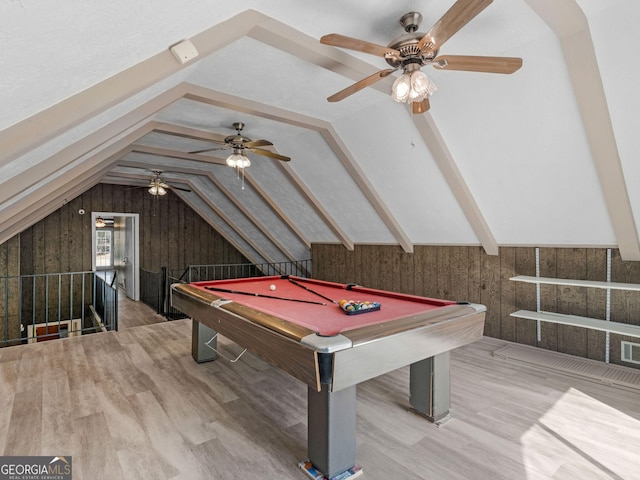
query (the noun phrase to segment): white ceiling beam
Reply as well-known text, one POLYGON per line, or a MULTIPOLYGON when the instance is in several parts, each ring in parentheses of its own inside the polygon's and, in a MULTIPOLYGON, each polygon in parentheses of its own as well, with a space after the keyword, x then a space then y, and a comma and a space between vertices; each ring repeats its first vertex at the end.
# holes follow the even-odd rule
POLYGON ((198 140, 210 141, 218 143, 224 142, 225 135, 218 134, 211 131, 202 130, 164 122, 155 122, 155 131, 164 134, 177 136, 182 138, 186 138, 198 140))
POLYGON ((57 152, 40 162, 12 177, 10 182, 0 183, 0 206, 9 199, 15 197, 21 192, 33 187, 39 180, 52 178, 59 172, 78 162, 79 159, 85 158, 109 144, 117 141, 124 135, 131 144, 153 129, 153 123, 144 123, 147 118, 177 99, 182 97, 184 93, 184 85, 179 85, 162 93, 141 106, 90 134, 85 136, 73 144, 57 152), (138 138, 132 137, 128 134, 132 130, 142 126, 138 138))
MULTIPOLYGON (((177 64, 169 49, 55 105, 31 118, 0 132, 0 151, 3 155, 0 159, 0 167, 20 155, 42 144, 63 132, 102 112, 133 95, 179 71, 184 65, 177 64)), ((277 48, 300 49, 296 54, 302 55, 306 51, 320 66, 343 65, 348 71, 354 71, 353 78, 359 78, 362 70, 369 74, 371 66, 335 49, 320 44, 316 40, 256 11, 248 10, 197 35, 190 39, 201 54, 186 65, 194 63, 250 32, 253 38, 272 43, 277 48), (354 63, 360 67, 353 70, 354 63), (299 47, 292 47, 297 43, 299 47)), ((405 251, 413 251, 413 246, 400 226, 388 212, 387 208, 366 178, 360 176, 354 179, 366 195, 405 251)), ((234 104, 226 104, 226 108, 238 111, 250 111, 257 104, 234 96, 234 104)), ((8 197, 15 196, 15 190, 26 189, 27 181, 17 181, 8 190, 2 189, 8 197)), ((28 175, 22 178, 46 178, 48 174, 39 171, 37 175, 28 175)), ((350 156, 343 152, 337 156, 344 162, 350 156)), ((50 162, 48 158, 46 164, 55 171, 57 162, 50 162)), ((109 125, 117 123, 127 125, 124 117, 109 125)), ((176 93, 172 90, 162 95, 172 96, 176 93)), ((261 114, 266 118, 274 118, 268 114, 261 114)), ((66 155, 67 159, 76 157, 76 155, 66 155)), ((354 171, 353 165, 347 169, 354 171)), ((345 238, 347 244, 351 243, 345 238)))
MULTIPOLYGON (((307 201, 314 210, 347 249, 353 250, 353 243, 333 219, 329 213, 321 206, 319 200, 311 195, 302 182, 297 176, 288 175, 290 182, 307 201)), ((171 135, 200 140, 211 140, 219 142, 224 140, 224 136, 218 135, 211 132, 164 123, 155 122, 154 131, 171 135)), ((261 192, 260 194, 266 203, 270 205, 272 209, 306 245, 310 248, 311 242, 300 231, 290 217, 285 214, 270 198, 249 172, 245 172, 245 180, 257 191, 261 192)), ((253 111, 249 112, 259 116, 259 114, 253 111)), ((213 157, 205 156, 208 160, 213 157)), ((152 153, 148 149, 145 153, 152 153)))
MULTIPOLYGON (((169 181, 175 181, 180 182, 188 186, 192 191, 196 195, 221 219, 240 237, 268 263, 274 263, 280 260, 274 259, 268 255, 247 235, 239 229, 237 227, 226 214, 211 201, 204 191, 199 188, 195 183, 188 179, 176 178, 167 175, 166 178, 163 174, 163 179, 173 179, 169 181)), ((129 172, 120 171, 116 168, 109 172, 112 177, 118 176, 123 178, 138 179, 148 179, 149 175, 145 173, 129 172)), ((203 218, 209 218, 208 212, 204 212, 199 208, 193 209, 203 218)), ((182 199, 189 198, 189 195, 185 195, 186 192, 174 191, 182 199)), ((234 245, 243 255, 246 250, 238 248, 240 245, 234 245)), ((147 168, 146 164, 143 168, 147 168)))
POLYGON ((335 48, 320 44, 317 40, 255 10, 247 10, 190 38, 200 55, 185 64, 178 63, 167 46, 166 50, 62 101, 0 132, 0 167, 100 113, 203 59, 242 37, 249 36, 317 64, 357 80, 374 72, 376 68, 335 48))
POLYGON ((1 244, 53 213, 64 205, 95 185, 113 168, 113 164, 121 157, 122 153, 126 151, 127 147, 114 153, 104 161, 101 168, 93 170, 90 174, 79 181, 75 178, 64 177, 67 179, 67 184, 59 186, 57 189, 49 191, 48 195, 29 205, 25 208, 21 210, 20 215, 14 216, 6 221, 0 221, 1 228, 0 231, 0 244, 1 244))
MULTIPOLYGON (((148 122, 127 135, 122 137, 122 118, 106 127, 83 139, 51 157, 47 164, 52 170, 51 174, 63 168, 68 168, 70 164, 77 164, 79 159, 73 160, 73 155, 91 148, 92 144, 102 146, 115 138, 122 138, 106 148, 107 153, 123 144, 127 145, 118 151, 121 158, 132 151, 131 144, 152 131, 161 131, 201 139, 219 141, 222 137, 214 133, 154 122, 148 122)), ((127 119, 145 118, 184 95, 183 85, 173 88, 143 105, 127 115, 127 119)), ((10 221, 1 222, 3 232, 7 228, 7 239, 27 226, 25 223, 33 218, 43 218, 38 211, 32 215, 25 215, 26 207, 18 202, 14 202, 13 208, 2 208, 0 218, 5 217, 19 220, 13 229, 10 221)), ((183 153, 177 154, 172 150, 136 145, 136 150, 142 153, 182 158, 216 164, 225 164, 223 160, 203 155, 183 153)), ((57 187, 60 182, 66 182, 62 177, 58 182, 50 182, 51 177, 45 177, 45 183, 37 189, 40 199, 38 206, 49 205, 49 193, 57 187), (46 202, 41 201, 46 198, 46 202)), ((26 189, 34 187, 32 178, 39 178, 27 171, 23 176, 31 182, 24 186, 17 182, 12 182, 13 189, 4 189, 8 199, 15 199, 17 194, 26 189)), ((91 161, 85 160, 70 171, 66 178, 79 178, 78 166, 83 170, 102 161, 103 155, 98 154, 93 156, 87 154, 80 158, 91 158, 91 161)), ((289 252, 278 242, 273 243, 289 260, 294 260, 289 252)), ((263 254, 253 242, 246 242, 269 262, 274 260, 263 254)), ((250 219, 268 239, 269 237, 256 221, 250 219)), ((235 230, 238 235, 245 236, 239 231, 235 230)), ((109 168, 114 165, 111 161, 109 168)), ((222 212, 218 212, 222 219, 222 212)))
POLYGON ((298 175, 293 171, 291 167, 284 162, 280 162, 279 165, 298 192, 305 198, 306 198, 309 204, 319 217, 328 220, 327 224, 332 231, 338 238, 346 249, 350 251, 354 251, 354 243, 342 229, 333 219, 329 212, 324 207, 320 201, 312 194, 298 175))
MULTIPOLYGON (((239 200, 237 196, 232 193, 229 189, 212 174, 208 172, 207 177, 211 182, 215 184, 218 189, 247 217, 262 234, 271 241, 273 245, 281 251, 291 262, 301 260, 292 254, 289 250, 271 231, 271 230, 252 213, 247 209, 243 202, 239 200)), ((246 175, 246 172, 242 173, 246 175)))
MULTIPOLYGON (((309 240, 297 227, 295 223, 287 214, 282 211, 266 192, 255 180, 249 171, 245 171, 245 180, 257 193, 260 197, 271 209, 296 235, 306 246, 310 248, 311 244, 309 240)), ((184 159, 197 162, 211 163, 226 166, 226 160, 211 156, 196 154, 188 154, 178 151, 153 147, 141 146, 136 144, 132 146, 131 151, 153 155, 184 159)), ((212 133, 202 131, 203 136, 194 134, 201 131, 185 127, 155 122, 153 131, 172 135, 176 135, 187 138, 198 139, 212 139, 212 133)))
MULTIPOLYGON (((304 122, 301 115, 280 109, 219 92, 195 85, 189 85, 189 92, 184 97, 192 100, 249 114, 280 121, 298 126, 314 129, 309 122, 304 122)), ((353 242, 316 197, 312 195, 298 176, 294 174, 290 167, 282 165, 290 180, 302 196, 306 198, 310 205, 323 220, 329 228, 338 238, 343 245, 349 250, 354 250, 353 242)))
POLYGON ((272 210, 296 235, 308 248, 311 248, 311 242, 300 230, 295 223, 277 204, 267 193, 250 173, 245 171, 245 180, 257 193, 272 210))
MULTIPOLYGON (((358 81, 380 70, 380 69, 350 54, 339 48, 322 44, 318 39, 307 35, 289 26, 269 17, 263 16, 262 20, 258 22, 247 32, 247 36, 321 67, 348 78, 354 81, 358 81)), ((388 95, 390 91, 395 78, 390 76, 368 87, 388 95)), ((384 61, 383 65, 389 66, 384 61)))
MULTIPOLYGON (((188 196, 183 194, 178 196, 193 210, 198 213, 201 217, 238 251, 252 263, 255 264, 270 263, 256 251, 252 251, 252 247, 248 244, 241 244, 233 237, 227 233, 225 229, 214 220, 209 214, 209 212, 204 211, 188 196)), ((245 241, 242 236, 240 240, 245 241)))
MULTIPOLYGON (((281 261, 281 259, 276 259, 264 252, 263 248, 255 241, 234 223, 223 210, 222 210, 207 196, 205 192, 198 188, 194 183, 189 181, 190 188, 201 198, 210 209, 214 212, 239 236, 252 248, 268 263, 275 263, 281 261)), ((247 249, 239 249, 240 252, 242 253, 247 249)))
POLYGON ((428 147, 436 163, 484 250, 489 255, 499 255, 499 246, 477 203, 455 161, 430 114, 427 112, 419 115, 412 115, 414 123, 424 141, 428 147))
MULTIPOLYGON (((323 136, 336 155, 387 227, 405 251, 413 252, 413 245, 404 231, 364 173, 333 128, 331 124, 322 120, 239 97, 212 90, 198 85, 189 84, 184 98, 265 118, 316 131, 323 136)), ((338 235, 339 227, 333 222, 337 230, 334 231, 347 247, 348 241, 344 232, 338 235)), ((318 202, 317 208, 321 208, 318 202)), ((330 217, 325 218, 329 221, 330 217)))
MULTIPOLYGON (((195 168, 181 165, 176 167, 171 167, 171 172, 162 172, 162 179, 166 181, 179 182, 185 182, 185 180, 175 176, 171 173, 181 173, 194 176, 201 176, 212 182, 227 198, 239 210, 246 216, 263 235, 291 261, 296 261, 300 259, 291 253, 267 227, 248 210, 240 199, 235 195, 209 171, 205 171, 195 168)), ((149 163, 132 160, 123 160, 118 163, 120 166, 145 169, 149 169, 149 163)))
POLYGON ((201 60, 210 54, 246 35, 256 24, 269 18, 252 10, 248 10, 205 31, 194 36, 191 40, 199 52, 199 56, 185 64, 178 63, 167 45, 167 49, 60 102, 47 109, 0 132, 0 167, 20 156, 115 105, 148 88, 201 60))
MULTIPOLYGON (((84 171, 88 167, 100 162, 105 157, 100 153, 92 156, 92 146, 99 145, 94 150, 98 150, 111 142, 116 142, 105 148, 105 152, 109 152, 123 144, 127 146, 119 150, 121 158, 132 151, 129 145, 152 131, 159 131, 197 138, 218 141, 223 137, 216 134, 152 121, 135 128, 133 132, 123 137, 122 126, 128 124, 121 118, 49 158, 46 166, 51 170, 50 175, 62 169, 79 163, 79 158, 74 159, 73 155, 90 151, 90 153, 80 156, 84 159, 76 168, 70 169, 68 176, 72 178, 78 178, 81 173, 77 170, 78 166, 84 171), (87 162, 86 158, 92 159, 87 162)), ((184 84, 172 88, 123 117, 130 121, 145 119, 162 108, 184 95, 184 84)), ((144 153, 165 155, 223 165, 224 161, 210 156, 184 153, 179 156, 167 150, 137 145, 136 149, 144 153)), ((22 226, 27 219, 33 217, 24 215, 27 207, 18 202, 13 202, 12 208, 5 206, 0 212, 0 221, 4 216, 19 219, 22 226)), ((39 177, 26 170, 23 176, 30 182, 25 186, 15 181, 11 183, 12 188, 2 189, 7 195, 7 199, 14 200, 19 192, 29 188, 34 189, 33 179, 39 177)), ((49 205, 41 199, 49 199, 49 192, 53 191, 60 182, 65 182, 62 178, 54 184, 50 181, 52 177, 48 176, 37 189, 40 199, 37 205, 49 205)), ((1 222, 3 229, 11 227, 10 221, 1 222)), ((129 128, 125 133, 133 130, 129 128)))
MULTIPOLYGON (((104 171, 105 166, 103 162, 108 158, 119 158, 130 150, 127 141, 124 146, 114 146, 106 148, 94 156, 83 161, 79 158, 73 165, 54 177, 43 179, 31 186, 29 190, 17 195, 4 204, 0 210, 0 233, 15 222, 24 223, 22 218, 31 213, 36 209, 49 204, 52 195, 56 195, 62 187, 71 189, 76 183, 81 183, 86 176, 92 176, 96 170, 104 171)), ((114 160, 110 160, 109 167, 113 166, 114 160)))
POLYGON ((613 128, 600 72, 587 18, 575 0, 526 0, 529 5, 549 26, 556 34, 560 42, 590 148, 592 156, 622 260, 629 261, 640 261, 640 242, 613 128))
POLYGON ((349 174, 354 180, 400 245, 406 253, 413 253, 414 246, 407 234, 378 194, 369 181, 366 174, 332 126, 329 126, 320 132, 324 138, 334 151, 349 174))
MULTIPOLYGON (((141 153, 163 157, 176 158, 186 160, 190 160, 224 166, 226 166, 226 160, 210 156, 199 154, 192 154, 187 152, 183 152, 165 148, 156 147, 137 144, 133 144, 131 147, 131 152, 136 153, 141 153)), ((155 128, 154 131, 158 131, 155 128)))

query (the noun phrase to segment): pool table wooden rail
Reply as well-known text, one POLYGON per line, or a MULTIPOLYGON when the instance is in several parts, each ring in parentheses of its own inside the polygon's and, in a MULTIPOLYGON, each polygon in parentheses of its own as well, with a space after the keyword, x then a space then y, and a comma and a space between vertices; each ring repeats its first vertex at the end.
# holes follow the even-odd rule
POLYGON ((445 322, 453 317, 457 318, 465 316, 477 314, 484 318, 484 308, 480 308, 480 313, 478 310, 478 306, 474 304, 455 304, 394 320, 391 322, 386 322, 365 326, 342 332, 343 335, 349 338, 352 342, 354 347, 369 342, 382 338, 386 338, 392 335, 445 322))
MULTIPOLYGON (((275 316, 259 311, 236 302, 222 303, 216 308, 222 308, 226 311, 239 315, 296 341, 300 341, 303 337, 316 332, 306 327, 293 323, 275 316)), ((218 294, 211 291, 207 291, 189 284, 172 284, 172 296, 177 292, 185 295, 190 298, 201 302, 210 306, 216 306, 218 302, 226 298, 223 293, 218 294)))
POLYGON ((187 284, 173 284, 172 289, 172 305, 190 317, 226 337, 288 373, 295 378, 320 391, 320 377, 317 352, 301 344, 300 339, 315 332, 308 329, 280 319, 234 302, 216 305, 216 301, 222 298, 187 284))
POLYGON ((482 338, 486 309, 483 305, 450 305, 437 310, 399 320, 388 325, 381 324, 364 327, 342 333, 352 340, 353 348, 334 352, 334 363, 332 383, 332 390, 336 391, 420 361, 444 353, 482 338))

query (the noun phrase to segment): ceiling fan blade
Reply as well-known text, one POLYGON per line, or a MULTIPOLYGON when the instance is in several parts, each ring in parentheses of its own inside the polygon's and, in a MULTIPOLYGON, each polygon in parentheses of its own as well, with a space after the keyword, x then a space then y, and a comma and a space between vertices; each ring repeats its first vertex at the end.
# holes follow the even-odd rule
POLYGON ((433 67, 443 70, 456 70, 480 72, 510 74, 518 70, 522 65, 522 59, 515 57, 503 57, 471 56, 446 55, 435 58, 432 63, 433 67))
POLYGON ((272 158, 283 161, 291 161, 290 157, 285 156, 266 150, 265 150, 254 148, 247 149, 254 153, 272 158))
POLYGON ((336 102, 342 100, 347 97, 378 81, 387 76, 398 69, 386 69, 377 72, 334 94, 326 99, 330 102, 336 102))
POLYGON ((425 112, 429 110, 430 108, 430 103, 428 98, 426 98, 420 102, 413 102, 412 105, 412 113, 415 114, 420 114, 425 112))
POLYGON ((417 46, 422 53, 432 52, 437 50, 452 36, 463 27, 483 10, 491 4, 494 0, 457 0, 420 41, 417 46))
POLYGON ((200 150, 187 152, 187 153, 192 154, 198 154, 207 152, 215 150, 217 150, 217 148, 208 148, 210 149, 206 149, 200 150))
POLYGON ((219 147, 216 147, 210 148, 194 151, 186 152, 189 154, 198 154, 212 151, 225 149, 229 147, 223 146, 219 147))
POLYGON ((165 189, 166 188, 170 188, 169 189, 182 191, 187 192, 191 192, 191 190, 189 189, 179 187, 170 185, 166 185, 165 189))
POLYGON ((382 57, 393 57, 397 58, 400 56, 400 52, 392 48, 375 44, 361 40, 337 34, 329 34, 321 37, 320 42, 324 44, 349 49, 366 53, 382 57))
POLYGON ((242 143, 243 147, 250 148, 266 146, 272 146, 273 144, 269 141, 262 139, 258 139, 260 140, 255 140, 242 143))

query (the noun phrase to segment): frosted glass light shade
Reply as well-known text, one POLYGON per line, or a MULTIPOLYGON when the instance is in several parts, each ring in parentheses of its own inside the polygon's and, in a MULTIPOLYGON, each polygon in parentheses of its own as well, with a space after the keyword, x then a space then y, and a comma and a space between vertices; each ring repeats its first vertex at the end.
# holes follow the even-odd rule
POLYGON ((437 88, 435 84, 421 71, 416 71, 411 74, 411 90, 409 96, 411 101, 421 101, 428 96, 434 93, 437 88), (412 100, 411 98, 413 94, 414 98, 412 100))
POLYGON ((410 74, 404 73, 394 81, 392 88, 392 98, 397 102, 406 103, 411 89, 411 85, 410 74))
POLYGON ((149 193, 153 195, 163 196, 167 193, 166 189, 160 185, 152 185, 148 190, 149 193))
POLYGON ((392 97, 396 102, 406 103, 419 102, 423 100, 428 96, 434 93, 437 88, 435 84, 420 70, 416 70, 408 73, 404 73, 396 79, 392 87, 392 97))
POLYGON ((249 159, 244 155, 236 153, 232 153, 226 160, 226 164, 231 167, 236 168, 242 168, 249 167, 251 163, 249 159))

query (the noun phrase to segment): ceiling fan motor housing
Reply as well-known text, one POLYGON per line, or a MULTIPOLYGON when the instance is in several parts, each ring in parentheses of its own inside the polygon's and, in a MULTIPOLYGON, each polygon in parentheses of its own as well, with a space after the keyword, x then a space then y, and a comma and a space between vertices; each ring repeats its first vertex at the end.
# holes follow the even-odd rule
POLYGON ((273 146, 273 143, 264 139, 253 140, 242 135, 241 132, 245 125, 243 122, 233 122, 233 128, 238 132, 234 135, 226 136, 222 142, 218 140, 210 140, 215 143, 224 143, 224 146, 204 149, 187 152, 193 154, 198 154, 220 149, 225 148, 232 148, 235 155, 241 155, 245 158, 245 163, 249 161, 244 152, 247 150, 253 153, 273 158, 282 161, 290 161, 290 158, 260 147, 273 146))
POLYGON ((224 142, 236 148, 242 148, 242 144, 247 142, 251 142, 251 139, 240 134, 243 129, 245 125, 243 122, 235 122, 232 124, 234 129, 236 129, 237 133, 236 135, 232 135, 225 137, 224 142))
POLYGON ((224 142, 234 147, 235 148, 242 148, 242 144, 244 143, 251 142, 251 139, 247 137, 240 135, 233 135, 225 137, 224 142))
POLYGON ((437 50, 424 53, 421 53, 417 46, 420 41, 426 34, 422 32, 416 32, 422 19, 422 15, 418 12, 410 12, 402 16, 400 22, 406 33, 392 40, 386 47, 396 50, 401 54, 401 58, 385 57, 385 59, 389 65, 395 68, 404 67, 409 64, 419 64, 419 66, 423 66, 432 61, 438 54, 437 50))
POLYGON ((421 53, 417 46, 419 42, 425 34, 421 32, 416 32, 403 35, 391 41, 387 46, 398 51, 402 55, 398 58, 390 57, 384 57, 389 65, 395 68, 412 63, 416 63, 423 66, 435 59, 438 54, 438 50, 430 51, 431 52, 421 53))

